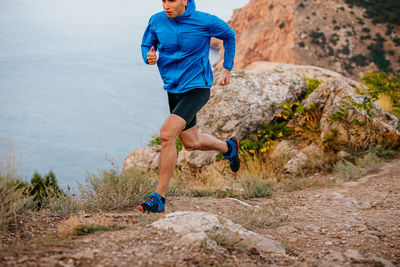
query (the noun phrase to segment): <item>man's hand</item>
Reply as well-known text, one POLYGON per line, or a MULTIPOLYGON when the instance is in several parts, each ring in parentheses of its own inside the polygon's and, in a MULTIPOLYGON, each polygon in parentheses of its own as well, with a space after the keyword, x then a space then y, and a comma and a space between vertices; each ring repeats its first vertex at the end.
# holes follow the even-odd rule
POLYGON ((147 54, 147 60, 150 65, 153 65, 157 63, 157 56, 153 45, 150 50, 147 54))
POLYGON ((229 85, 230 83, 230 71, 226 69, 223 69, 222 75, 222 79, 220 84, 223 86, 229 85))

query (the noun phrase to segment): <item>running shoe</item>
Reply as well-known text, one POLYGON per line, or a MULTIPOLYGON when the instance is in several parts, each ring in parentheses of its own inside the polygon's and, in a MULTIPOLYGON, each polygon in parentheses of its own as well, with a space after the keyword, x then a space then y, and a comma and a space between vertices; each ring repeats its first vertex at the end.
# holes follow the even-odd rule
POLYGON ((223 154, 224 158, 225 158, 229 161, 231 169, 233 172, 237 172, 239 170, 240 166, 240 161, 239 150, 240 146, 239 142, 236 137, 232 137, 226 141, 228 145, 229 150, 228 151, 226 154, 223 154))
POLYGON ((165 211, 165 206, 166 200, 162 196, 155 192, 154 193, 150 195, 146 201, 138 206, 137 209, 143 212, 144 213, 161 213, 165 211))

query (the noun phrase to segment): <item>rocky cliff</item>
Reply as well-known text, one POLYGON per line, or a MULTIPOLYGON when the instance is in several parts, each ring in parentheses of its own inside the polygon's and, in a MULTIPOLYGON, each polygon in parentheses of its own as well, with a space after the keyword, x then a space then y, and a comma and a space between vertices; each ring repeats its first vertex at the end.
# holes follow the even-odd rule
MULTIPOLYGON (((235 68, 239 69, 248 68, 251 63, 257 61, 265 61, 318 66, 335 71, 358 80, 366 70, 391 72, 400 73, 400 26, 384 23, 374 24, 373 20, 365 17, 365 10, 357 6, 349 6, 342 0, 289 0, 285 1, 271 0, 252 0, 244 7, 235 11, 229 23, 236 33, 237 48, 235 62, 235 68)), ((218 41, 213 41, 213 48, 222 48, 218 41)), ((217 67, 221 68, 222 60, 217 63, 217 67)))

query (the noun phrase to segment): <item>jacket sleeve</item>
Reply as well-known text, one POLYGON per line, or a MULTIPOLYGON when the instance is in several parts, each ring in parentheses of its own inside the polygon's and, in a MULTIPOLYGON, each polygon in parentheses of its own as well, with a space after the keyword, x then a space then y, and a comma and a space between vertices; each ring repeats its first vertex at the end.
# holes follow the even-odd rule
POLYGON ((155 49, 156 52, 157 50, 158 40, 156 35, 153 29, 153 17, 151 17, 144 33, 142 40, 141 47, 142 57, 145 63, 148 64, 149 64, 147 60, 147 54, 150 50, 153 45, 155 49))
POLYGON ((210 22, 211 22, 210 27, 210 33, 211 37, 214 37, 223 40, 224 52, 224 61, 223 66, 225 69, 232 70, 234 64, 235 48, 235 34, 232 28, 225 22, 216 16, 212 15, 210 22))

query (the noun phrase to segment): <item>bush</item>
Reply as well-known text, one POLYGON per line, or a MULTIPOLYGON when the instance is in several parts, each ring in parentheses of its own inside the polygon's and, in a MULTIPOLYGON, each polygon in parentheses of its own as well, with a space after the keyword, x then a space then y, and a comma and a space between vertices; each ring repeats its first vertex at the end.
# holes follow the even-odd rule
POLYGON ((251 198, 268 197, 272 195, 271 187, 269 182, 268 181, 263 179, 263 178, 253 174, 249 174, 248 172, 244 172, 242 175, 241 180, 241 184, 244 190, 243 194, 243 198, 247 199, 251 198))
POLYGON ((13 178, 6 175, 0 174, 0 200, 1 198, 0 207, 0 231, 6 230, 11 222, 16 222, 17 218, 24 215, 32 208, 33 202, 32 197, 27 196, 23 188, 19 188, 19 182, 13 178))
POLYGON ((386 22, 398 25, 400 25, 400 16, 397 14, 400 14, 400 6, 398 0, 384 0, 386 1, 378 0, 347 0, 345 1, 349 6, 356 5, 365 8, 365 17, 372 19, 374 23, 386 23, 386 22))
POLYGON ((362 32, 369 33, 370 31, 370 29, 365 27, 363 29, 362 27, 362 32))
POLYGON ((340 178, 344 179, 345 181, 356 180, 361 177, 364 173, 362 169, 348 161, 340 161, 335 164, 333 169, 337 174, 340 178))
POLYGON ((368 88, 364 93, 371 97, 372 101, 377 101, 380 97, 380 96, 384 95, 389 97, 392 103, 392 109, 390 112, 400 117, 400 77, 396 76, 388 76, 385 72, 375 73, 371 72, 367 72, 361 80, 361 82, 368 88))
POLYGON ((303 41, 299 43, 299 46, 303 48, 304 46, 305 48, 305 43, 303 41))
POLYGON ((36 171, 35 171, 31 179, 30 184, 24 184, 28 189, 30 195, 33 196, 37 206, 39 209, 48 202, 49 193, 54 194, 60 195, 62 192, 59 187, 57 182, 56 177, 53 171, 49 171, 49 173, 43 177, 36 171))
POLYGON ((377 34, 375 39, 375 43, 369 45, 368 48, 370 51, 370 55, 371 61, 373 61, 377 66, 379 70, 385 72, 389 72, 391 71, 390 66, 391 62, 386 59, 385 54, 386 53, 383 44, 385 41, 384 37, 383 39, 380 34, 377 34))
MULTIPOLYGON (((149 142, 149 146, 161 145, 161 141, 159 136, 154 136, 152 140, 149 142)), ((176 147, 178 152, 180 152, 183 148, 183 143, 179 137, 176 140, 176 147)))
POLYGON ((80 184, 78 188, 81 202, 82 200, 84 210, 89 212, 96 211, 107 211, 116 209, 136 206, 155 190, 156 184, 156 180, 151 178, 146 177, 144 173, 135 169, 133 169, 125 173, 120 173, 116 170, 107 170, 101 171, 98 175, 92 174, 88 174, 85 185, 80 184))
POLYGON ((18 176, 17 171, 14 165, 14 159, 11 155, 11 153, 7 153, 4 161, 2 155, 0 155, 0 224, 0 231, 7 230, 10 223, 15 222, 19 217, 23 216, 32 208, 33 204, 33 198, 27 195, 26 188, 20 185, 23 185, 22 179, 18 176))
POLYGON ((330 42, 334 45, 336 45, 339 40, 340 40, 340 38, 338 34, 335 33, 331 35, 329 39, 330 42))
POLYGON ((315 44, 319 45, 323 48, 326 43, 326 38, 324 33, 322 32, 317 31, 313 31, 310 33, 310 37, 312 38, 311 42, 315 44))
POLYGON ((358 54, 354 56, 349 59, 356 64, 358 66, 359 66, 363 67, 368 65, 368 58, 362 54, 358 54))

